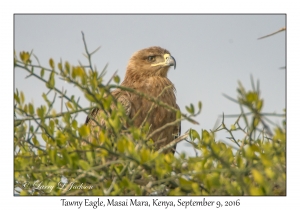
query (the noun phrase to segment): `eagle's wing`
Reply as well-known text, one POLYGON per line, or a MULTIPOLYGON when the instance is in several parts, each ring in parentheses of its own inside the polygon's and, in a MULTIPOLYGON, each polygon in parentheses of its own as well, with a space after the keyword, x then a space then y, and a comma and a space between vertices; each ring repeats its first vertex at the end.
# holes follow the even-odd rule
MULTIPOLYGON (((95 119, 99 110, 98 108, 94 108, 91 113, 90 116, 95 119)), ((90 119, 89 114, 86 118, 85 124, 88 125, 89 121, 90 123, 91 117, 90 119)))
MULTIPOLYGON (((121 94, 121 92, 120 90, 116 90, 112 92, 112 95, 116 98, 119 103, 121 103, 125 110, 127 116, 129 116, 131 111, 131 106, 132 108, 131 102, 127 94, 121 94)), ((96 109, 93 109, 90 115, 92 118, 96 120, 97 118, 97 116, 100 110, 99 108, 94 108, 96 109)), ((85 122, 86 126, 87 125, 90 123, 91 119, 88 115, 85 122)), ((115 109, 116 108, 115 104, 112 104, 111 107, 111 109, 115 109)), ((101 120, 100 122, 99 121, 100 125, 102 124, 101 120)))
MULTIPOLYGON (((97 131, 99 127, 99 124, 103 129, 105 126, 105 122, 103 118, 100 116, 103 114, 103 110, 99 109, 100 108, 96 108, 92 110, 92 111, 87 117, 85 123, 87 125, 91 128, 91 132, 95 135, 97 136, 97 131)), ((128 117, 131 111, 131 103, 128 96, 125 94, 127 93, 123 94, 122 93, 121 91, 117 89, 118 90, 112 91, 113 98, 114 96, 120 104, 121 103, 125 109, 127 115, 128 117)), ((110 108, 112 109, 110 110, 116 109, 116 107, 117 107, 115 103, 112 103, 110 108)), ((92 135, 90 135, 88 139, 89 142, 93 141, 92 140, 92 135)), ((85 144, 85 142, 82 143, 85 144)))
POLYGON ((129 95, 124 94, 119 97, 117 99, 118 102, 121 103, 125 110, 127 116, 129 116, 131 111, 132 105, 132 104, 128 96, 129 95))

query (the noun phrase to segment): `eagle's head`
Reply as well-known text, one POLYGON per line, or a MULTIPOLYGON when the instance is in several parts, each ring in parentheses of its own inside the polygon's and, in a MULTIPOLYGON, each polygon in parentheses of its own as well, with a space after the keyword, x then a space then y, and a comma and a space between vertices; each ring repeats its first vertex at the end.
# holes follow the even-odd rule
POLYGON ((166 77, 170 66, 174 66, 174 70, 176 66, 176 62, 174 58, 175 57, 172 57, 169 51, 160 47, 151 47, 140 50, 133 54, 134 55, 130 58, 129 63, 127 67, 126 76, 137 77, 148 77, 157 76, 166 77))

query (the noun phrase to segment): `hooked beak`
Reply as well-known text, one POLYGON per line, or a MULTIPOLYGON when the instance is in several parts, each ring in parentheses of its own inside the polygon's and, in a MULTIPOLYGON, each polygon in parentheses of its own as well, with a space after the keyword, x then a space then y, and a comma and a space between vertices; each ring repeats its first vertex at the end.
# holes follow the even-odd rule
POLYGON ((170 66, 174 66, 174 69, 176 69, 176 61, 174 57, 169 55, 170 56, 166 58, 166 64, 168 64, 170 66))

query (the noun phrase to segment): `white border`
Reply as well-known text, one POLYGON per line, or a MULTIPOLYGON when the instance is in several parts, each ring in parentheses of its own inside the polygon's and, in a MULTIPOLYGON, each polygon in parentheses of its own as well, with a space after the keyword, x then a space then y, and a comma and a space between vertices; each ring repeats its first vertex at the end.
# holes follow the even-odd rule
MULTIPOLYGON (((288 148, 287 157, 288 161, 287 168, 287 196, 277 197, 205 197, 209 200, 222 201, 240 199, 241 204, 240 209, 266 208, 279 209, 286 207, 290 207, 295 210, 299 206, 298 202, 299 182, 297 177, 299 176, 298 150, 299 140, 296 136, 299 125, 296 121, 299 114, 299 68, 299 19, 299 10, 296 3, 280 1, 214 1, 159 1, 155 0, 147 1, 118 1, 112 0, 104 2, 100 1, 59 1, 55 0, 49 1, 22 1, 18 0, 2 5, 0 23, 1 21, 1 84, 1 129, 2 133, 1 137, 1 155, 0 159, 1 169, 1 205, 3 209, 67 209, 61 206, 61 197, 13 197, 13 160, 12 149, 13 127, 13 84, 12 57, 13 59, 13 14, 16 13, 88 13, 223 13, 287 13, 287 102, 288 148)), ((64 197, 70 200, 83 200, 87 198, 96 200, 98 197, 64 197)), ((175 201, 180 197, 154 197, 166 200, 171 200, 175 201)), ((153 197, 135 197, 135 198, 152 201, 153 197)), ((140 208, 131 206, 124 209, 135 209, 140 208)), ((204 197, 192 197, 193 201, 204 197)), ((127 197, 116 197, 116 199, 123 199, 127 197)), ((104 200, 108 198, 105 197, 99 197, 104 200)), ((166 208, 156 207, 158 209, 164 209, 166 208)), ((85 209, 92 209, 90 206, 85 209)), ((201 209, 206 207, 196 207, 201 209)))

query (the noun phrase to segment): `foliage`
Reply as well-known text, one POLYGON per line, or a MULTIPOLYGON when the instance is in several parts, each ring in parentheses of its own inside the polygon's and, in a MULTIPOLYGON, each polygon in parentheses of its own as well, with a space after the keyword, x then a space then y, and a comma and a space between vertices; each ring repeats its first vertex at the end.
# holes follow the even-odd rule
MULTIPOLYGON (((33 103, 26 103, 24 92, 16 90, 14 94, 14 187, 16 192, 22 195, 286 195, 286 138, 285 119, 282 125, 275 125, 273 131, 267 126, 266 119, 267 114, 262 113, 263 101, 261 97, 258 85, 250 91, 246 91, 240 82, 238 89, 238 99, 225 96, 240 105, 241 112, 236 121, 230 128, 224 123, 225 115, 221 124, 217 129, 197 131, 192 129, 164 148, 156 151, 153 147, 149 126, 146 122, 138 128, 133 126, 124 127, 124 122, 131 122, 126 116, 124 109, 111 97, 110 92, 111 88, 122 88, 145 97, 156 105, 163 106, 167 109, 173 109, 157 99, 118 85, 119 77, 114 75, 107 85, 103 83, 103 72, 99 73, 92 66, 91 57, 93 53, 89 53, 84 40, 89 65, 72 65, 67 62, 56 63, 53 59, 49 60, 49 68, 39 65, 32 64, 33 54, 28 52, 20 52, 18 56, 15 52, 14 63, 15 68, 27 71, 30 76, 42 81, 50 91, 56 94, 52 101, 48 99, 48 94, 42 94, 46 104, 35 108, 33 103), (87 116, 93 107, 100 107, 103 111, 106 128, 100 129, 96 136, 91 132, 90 128, 76 120, 77 113, 84 112, 87 116), (85 94, 85 99, 93 103, 92 107, 85 108, 81 106, 75 96, 68 96, 65 92, 58 89, 55 82, 58 76, 62 79, 72 84, 85 94), (172 154, 164 154, 165 150, 182 140, 186 140, 199 152, 199 156, 191 157, 181 154, 177 157, 172 154), (237 145, 238 151, 226 144, 215 139, 215 134, 222 130, 227 131, 232 142, 237 145), (67 112, 58 113, 52 108, 57 94, 66 100, 67 112), (244 132, 244 137, 240 139, 235 138, 236 132, 244 132), (89 135, 94 136, 91 144, 86 140, 89 135), (108 109, 113 102, 119 109, 108 109), (45 79, 45 72, 49 73, 49 77, 45 79), (246 107, 248 113, 243 112, 246 107)), ((195 124, 194 117, 200 113, 201 102, 196 109, 192 104, 186 108, 188 114, 178 113, 178 120, 187 120, 195 124)))

